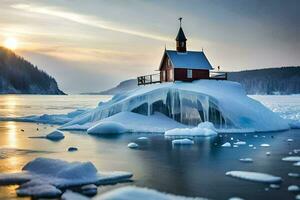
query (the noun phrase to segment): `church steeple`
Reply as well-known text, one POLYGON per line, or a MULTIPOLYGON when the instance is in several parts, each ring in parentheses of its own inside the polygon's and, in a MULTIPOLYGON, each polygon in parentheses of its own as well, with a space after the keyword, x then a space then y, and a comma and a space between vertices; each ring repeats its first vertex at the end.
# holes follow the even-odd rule
POLYGON ((186 42, 187 40, 184 33, 181 25, 182 18, 181 16, 178 20, 180 21, 180 26, 176 39, 176 50, 179 52, 186 52, 186 42))

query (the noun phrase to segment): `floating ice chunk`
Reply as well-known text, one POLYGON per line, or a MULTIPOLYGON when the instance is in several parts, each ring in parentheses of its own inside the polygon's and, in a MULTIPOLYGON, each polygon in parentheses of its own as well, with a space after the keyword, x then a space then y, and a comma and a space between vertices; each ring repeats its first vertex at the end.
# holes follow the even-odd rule
POLYGON ((240 158, 242 159, 238 159, 242 162, 247 162, 248 163, 253 162, 253 159, 251 158, 240 158))
POLYGON ((232 137, 229 139, 232 141, 235 139, 232 137))
POLYGON ((270 145, 268 144, 262 144, 259 146, 264 147, 270 147, 270 145))
POLYGON ((128 146, 127 144, 128 148, 138 148, 140 146, 138 144, 131 142, 133 143, 129 143, 128 146))
POLYGON ((231 147, 231 144, 228 142, 227 142, 223 144, 222 147, 231 147))
POLYGON ((282 161, 295 162, 299 162, 300 160, 300 156, 288 156, 290 157, 286 157, 282 158, 282 161))
POLYGON ((227 200, 245 200, 239 197, 231 197, 227 200))
POLYGON ((47 139, 54 141, 58 141, 64 139, 65 136, 64 135, 62 131, 56 130, 52 132, 47 135, 46 136, 47 139))
POLYGON ((121 124, 116 122, 103 122, 101 121, 87 130, 87 132, 88 134, 97 135, 117 134, 119 134, 124 133, 129 131, 121 124))
POLYGON ((246 180, 258 182, 271 183, 278 183, 282 181, 282 178, 280 177, 275 176, 268 174, 256 172, 242 171, 230 171, 225 173, 227 174, 225 175, 229 176, 246 180))
POLYGON ((233 145, 234 148, 238 148, 240 146, 236 145, 233 145))
POLYGON ((294 162, 294 166, 300 166, 300 161, 299 161, 295 163, 294 162))
POLYGON ((295 149, 292 151, 296 154, 300 152, 300 149, 295 149))
POLYGON ((247 145, 250 147, 251 147, 255 146, 252 144, 247 145))
POLYGON ((77 151, 79 149, 76 147, 69 147, 68 150, 70 152, 77 151))
POLYGON ((293 139, 289 139, 291 138, 287 139, 287 142, 293 142, 293 139))
POLYGON ((127 187, 118 188, 111 191, 107 192, 100 196, 95 198, 94 200, 115 200, 119 199, 126 200, 142 200, 140 199, 149 200, 206 200, 203 198, 194 198, 181 196, 177 196, 170 194, 160 192, 152 189, 135 187, 136 186, 125 186, 127 187))
POLYGON ((97 194, 97 186, 93 184, 87 184, 89 185, 85 185, 81 187, 81 193, 88 196, 93 196, 97 194))
POLYGON ((183 139, 178 139, 172 140, 172 145, 190 145, 194 144, 194 141, 189 139, 185 139, 187 138, 183 139))
POLYGON ((288 176, 297 178, 300 177, 300 174, 298 173, 288 173, 288 176))
POLYGON ((144 140, 142 141, 149 140, 149 138, 147 137, 139 137, 138 140, 144 140))
POLYGON ((266 155, 269 156, 271 155, 271 152, 266 152, 266 155))
POLYGON ((111 183, 115 183, 121 181, 128 180, 132 175, 132 173, 126 172, 98 172, 94 165, 90 162, 67 162, 62 160, 46 158, 37 158, 25 165, 22 169, 22 173, 0 174, 0 183, 4 185, 7 184, 19 184, 24 183, 17 191, 18 195, 26 195, 43 197, 47 197, 51 195, 59 194, 59 189, 93 183, 98 185, 111 183))
POLYGON ((288 187, 288 191, 292 192, 296 192, 300 191, 300 190, 299 186, 295 185, 291 185, 288 187))
POLYGON ((78 193, 76 193, 70 190, 68 190, 61 196, 61 200, 88 200, 90 199, 78 193))
POLYGON ((20 196, 32 196, 37 198, 41 197, 46 198, 58 197, 57 196, 61 195, 62 192, 59 189, 52 185, 43 183, 43 184, 31 186, 32 187, 22 187, 22 184, 21 186, 18 190, 17 188, 17 195, 20 196))
POLYGON ((270 184, 270 188, 277 189, 281 188, 280 187, 280 185, 276 184, 270 184))
MULTIPOLYGON (((300 200, 300 194, 296 195, 295 199, 298 200, 300 200)), ((299 125, 299 127, 300 127, 300 126, 299 125)))
POLYGON ((165 132, 165 136, 213 136, 217 135, 217 133, 212 123, 208 122, 202 122, 204 123, 200 123, 197 127, 191 128, 177 128, 169 130, 165 132))
POLYGON ((233 143, 236 145, 246 145, 246 142, 242 141, 238 141, 238 142, 233 143))

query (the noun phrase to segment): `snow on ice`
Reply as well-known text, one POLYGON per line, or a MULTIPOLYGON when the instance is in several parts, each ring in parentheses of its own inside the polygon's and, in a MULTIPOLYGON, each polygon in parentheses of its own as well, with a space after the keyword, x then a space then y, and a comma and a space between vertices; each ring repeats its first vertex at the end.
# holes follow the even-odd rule
POLYGON ((293 192, 299 192, 300 190, 299 186, 295 185, 291 185, 288 187, 288 191, 293 192))
POLYGON ((245 162, 249 163, 253 162, 253 159, 251 158, 241 158, 240 160, 241 162, 245 162))
POLYGON ((300 156, 288 156, 290 157, 286 157, 282 158, 282 161, 295 162, 300 162, 300 156))
POLYGON ((139 146, 139 145, 135 143, 132 142, 127 145, 129 147, 127 148, 132 148, 132 149, 140 147, 139 146))
POLYGON ((87 133, 93 135, 100 135, 115 134, 119 134, 124 133, 129 131, 121 124, 116 122, 108 121, 104 121, 96 124, 87 130, 87 133))
POLYGON ((231 144, 228 142, 227 142, 223 144, 222 147, 231 147, 231 144))
POLYGON ((126 172, 98 172, 94 165, 90 162, 69 162, 57 159, 43 158, 37 158, 28 163, 22 168, 22 172, 14 173, 0 174, 0 182, 2 185, 9 184, 20 184, 20 186, 17 190, 17 194, 21 196, 50 197, 57 196, 61 194, 61 189, 76 186, 88 184, 94 184, 98 185, 111 183, 115 183, 119 181, 127 180, 132 177, 132 173, 126 172))
POLYGON ((256 172, 242 171, 230 171, 225 173, 227 174, 225 175, 229 176, 246 180, 258 182, 269 183, 279 183, 283 180, 281 179, 283 178, 275 176, 268 174, 256 172))
POLYGON ((213 124, 209 122, 202 122, 204 123, 200 123, 197 127, 191 128, 177 128, 169 130, 165 132, 165 136, 201 136, 205 136, 205 137, 209 136, 213 136, 217 135, 217 133, 215 129, 213 124))

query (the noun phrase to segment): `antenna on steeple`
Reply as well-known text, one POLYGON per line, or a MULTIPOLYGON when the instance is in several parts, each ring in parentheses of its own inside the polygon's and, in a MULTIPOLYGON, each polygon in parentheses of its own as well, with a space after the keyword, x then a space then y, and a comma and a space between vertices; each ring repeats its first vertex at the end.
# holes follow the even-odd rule
POLYGON ((184 18, 180 17, 178 20, 180 21, 180 28, 182 24, 182 19, 184 18))

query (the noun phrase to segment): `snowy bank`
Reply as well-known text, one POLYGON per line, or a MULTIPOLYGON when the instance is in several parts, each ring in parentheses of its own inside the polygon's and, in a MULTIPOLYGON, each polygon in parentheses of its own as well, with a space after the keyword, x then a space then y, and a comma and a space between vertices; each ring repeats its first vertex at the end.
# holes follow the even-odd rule
POLYGON ((22 172, 16 173, 0 174, 0 182, 2 185, 9 184, 21 184, 17 190, 17 194, 21 196, 50 197, 55 197, 61 195, 61 189, 76 186, 91 184, 101 185, 102 184, 115 183, 121 181, 127 180, 132 177, 132 173, 126 172, 99 172, 91 162, 69 162, 61 160, 56 159, 44 158, 37 158, 28 163, 22 168, 22 172))
POLYGON ((136 131, 138 122, 132 122, 135 117, 128 113, 137 113, 139 117, 139 122, 155 121, 155 124, 150 122, 141 128, 145 130, 147 128, 147 132, 158 132, 156 129, 163 125, 163 128, 159 130, 164 132, 170 129, 165 122, 161 122, 154 113, 162 113, 164 117, 173 121, 172 126, 177 122, 177 126, 172 128, 185 128, 182 124, 186 126, 196 126, 200 123, 210 121, 217 129, 224 130, 228 129, 239 130, 242 132, 249 131, 272 131, 285 130, 290 128, 288 122, 284 120, 257 101, 247 96, 239 83, 227 81, 205 80, 198 80, 190 83, 186 82, 165 83, 146 86, 121 94, 116 95, 109 101, 101 104, 96 108, 76 117, 71 121, 63 125, 60 129, 65 129, 80 128, 84 131, 101 120, 108 118, 125 126, 124 122, 130 122, 132 123, 125 127, 136 131), (124 114, 117 115, 119 112, 124 114), (156 126, 148 126, 150 124, 156 126))
POLYGON ((204 123, 200 123, 197 127, 191 128, 177 128, 169 130, 165 132, 165 136, 202 136, 206 137, 209 136, 213 136, 217 135, 217 133, 215 129, 213 124, 209 122, 202 122, 204 123))
POLYGON ((142 188, 130 186, 120 188, 107 192, 100 196, 95 198, 95 200, 115 200, 119 199, 126 200, 142 200, 140 199, 147 200, 205 200, 205 198, 201 198, 197 197, 196 198, 180 196, 159 192, 155 190, 146 188, 142 188))

